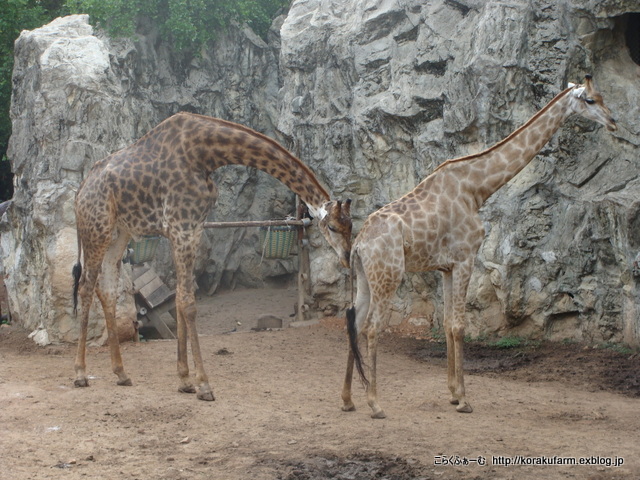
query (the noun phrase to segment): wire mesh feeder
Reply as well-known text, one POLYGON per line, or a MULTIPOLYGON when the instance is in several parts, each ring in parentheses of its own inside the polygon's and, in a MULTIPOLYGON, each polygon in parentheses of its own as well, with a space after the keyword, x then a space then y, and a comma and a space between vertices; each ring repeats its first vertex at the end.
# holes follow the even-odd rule
POLYGON ((129 244, 130 255, 129 258, 131 264, 138 264, 150 261, 154 257, 160 240, 160 236, 144 236, 138 241, 131 240, 129 244))
POLYGON ((291 249, 296 240, 297 232, 297 227, 293 225, 286 225, 284 226, 261 226, 259 229, 260 243, 262 252, 264 258, 287 258, 290 254, 291 249))

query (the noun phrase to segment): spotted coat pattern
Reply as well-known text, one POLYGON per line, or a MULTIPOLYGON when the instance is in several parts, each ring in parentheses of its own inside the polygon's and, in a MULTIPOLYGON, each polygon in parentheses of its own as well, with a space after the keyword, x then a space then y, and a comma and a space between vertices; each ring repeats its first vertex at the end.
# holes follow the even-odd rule
POLYGON ((190 378, 187 360, 187 337, 190 342, 195 365, 198 399, 214 400, 203 366, 196 329, 195 287, 193 272, 196 253, 203 229, 204 220, 217 199, 217 190, 210 173, 222 166, 232 164, 243 165, 261 170, 283 182, 307 204, 312 212, 320 213, 319 227, 344 264, 348 264, 351 241, 351 224, 349 202, 332 201, 311 170, 275 141, 246 127, 222 120, 195 114, 179 113, 162 122, 133 144, 109 156, 95 164, 78 190, 75 205, 79 250, 79 257, 74 275, 81 302, 81 331, 75 365, 77 386, 87 386, 85 351, 88 317, 94 291, 100 300, 105 314, 113 369, 120 385, 130 385, 131 381, 124 371, 115 328, 116 289, 122 255, 130 239, 148 235, 164 235, 171 245, 177 279, 176 298, 178 341, 178 372, 181 392, 195 393, 196 389, 190 378))
MULTIPOLYGON (((487 198, 521 171, 543 147, 567 118, 576 113, 605 125, 610 130, 616 130, 616 124, 588 75, 584 85, 573 85, 562 92, 525 124, 499 143, 480 153, 446 161, 410 192, 368 216, 353 245, 351 259, 357 280, 357 293, 355 304, 354 331, 367 337, 369 374, 368 399, 374 419, 386 416, 377 401, 376 370, 377 333, 387 325, 390 317, 390 302, 402 279, 404 272, 419 272, 437 270, 443 272, 444 325, 447 342, 448 370, 448 385, 452 395, 452 401, 460 412, 471 412, 472 408, 466 399, 463 375, 463 343, 465 323, 465 300, 475 258, 485 233, 478 211, 487 198)), ((351 385, 354 357, 359 360, 359 353, 351 348, 343 390, 343 410, 352 410, 351 385)))

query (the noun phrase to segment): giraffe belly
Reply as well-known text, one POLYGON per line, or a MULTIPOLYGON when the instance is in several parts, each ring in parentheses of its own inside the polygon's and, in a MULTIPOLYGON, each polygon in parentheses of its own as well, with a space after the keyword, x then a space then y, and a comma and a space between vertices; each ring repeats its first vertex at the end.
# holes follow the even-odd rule
POLYGON ((426 242, 414 242, 410 245, 405 244, 405 271, 410 272, 420 272, 436 270, 450 270, 454 261, 447 248, 444 248, 442 244, 428 246, 426 242))
POLYGON ((433 257, 427 254, 421 255, 415 255, 405 256, 405 272, 421 272, 435 270, 440 270, 446 267, 442 265, 435 261, 433 257))
POLYGON ((122 214, 118 216, 117 223, 118 228, 127 232, 134 238, 147 235, 159 235, 163 233, 162 224, 158 219, 158 215, 147 212, 144 213, 140 212, 136 215, 128 214, 122 214))

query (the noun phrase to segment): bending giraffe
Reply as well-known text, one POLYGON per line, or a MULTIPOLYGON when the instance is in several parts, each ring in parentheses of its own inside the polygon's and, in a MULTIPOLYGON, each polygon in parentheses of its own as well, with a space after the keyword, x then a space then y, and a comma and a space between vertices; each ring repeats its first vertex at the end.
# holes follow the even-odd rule
POLYGON ((189 113, 179 113, 165 120, 136 142, 96 163, 80 186, 75 201, 78 241, 78 262, 73 269, 74 283, 74 310, 77 306, 78 292, 81 300, 81 327, 75 364, 76 387, 88 387, 86 372, 86 343, 89 311, 95 290, 104 310, 113 371, 118 376, 117 385, 132 385, 131 380, 125 372, 120 352, 115 320, 116 292, 121 260, 129 239, 148 235, 162 235, 169 238, 177 277, 176 294, 179 392, 196 393, 196 388, 190 377, 187 356, 187 337, 190 343, 195 365, 195 379, 198 399, 213 401, 214 396, 205 372, 197 334, 194 271, 195 255, 202 235, 205 218, 217 199, 217 190, 210 174, 220 166, 235 164, 257 168, 280 180, 302 199, 318 222, 319 228, 345 267, 349 266, 351 235, 350 202, 331 201, 327 192, 320 184, 310 169, 275 141, 246 127, 218 119, 189 113))
POLYGON ((465 326, 465 305, 467 290, 475 259, 485 233, 478 211, 485 201, 526 166, 548 141, 569 116, 576 114, 595 121, 614 131, 617 127, 599 92, 595 89, 590 74, 583 85, 570 85, 527 122, 499 143, 480 153, 446 161, 409 193, 373 213, 368 217, 353 244, 351 257, 352 271, 356 276, 357 293, 355 305, 346 312, 350 342, 350 348, 342 395, 344 412, 354 410, 351 391, 354 362, 367 388, 367 395, 373 418, 385 418, 385 413, 378 403, 376 369, 378 332, 389 323, 390 301, 406 272, 441 271, 443 275, 444 327, 446 335, 448 386, 452 394, 451 403, 457 405, 458 412, 473 412, 466 397, 463 374, 463 342, 465 326), (359 334, 367 337, 369 381, 363 368, 357 340, 359 334))

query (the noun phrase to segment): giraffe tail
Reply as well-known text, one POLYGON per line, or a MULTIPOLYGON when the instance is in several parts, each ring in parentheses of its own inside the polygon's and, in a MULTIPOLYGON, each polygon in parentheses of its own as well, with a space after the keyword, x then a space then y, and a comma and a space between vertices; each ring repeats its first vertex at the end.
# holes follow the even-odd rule
POLYGON ((364 371, 362 358, 358 344, 358 335, 356 323, 356 313, 355 306, 350 307, 352 308, 347 309, 346 314, 347 322, 347 326, 350 348, 353 355, 356 368, 362 382, 365 387, 368 387, 369 383, 364 371))
POLYGON ((81 255, 82 251, 82 246, 79 234, 78 232, 78 258, 77 262, 73 267, 72 271, 73 283, 73 307, 74 315, 77 315, 78 295, 80 281, 82 273, 81 255))

